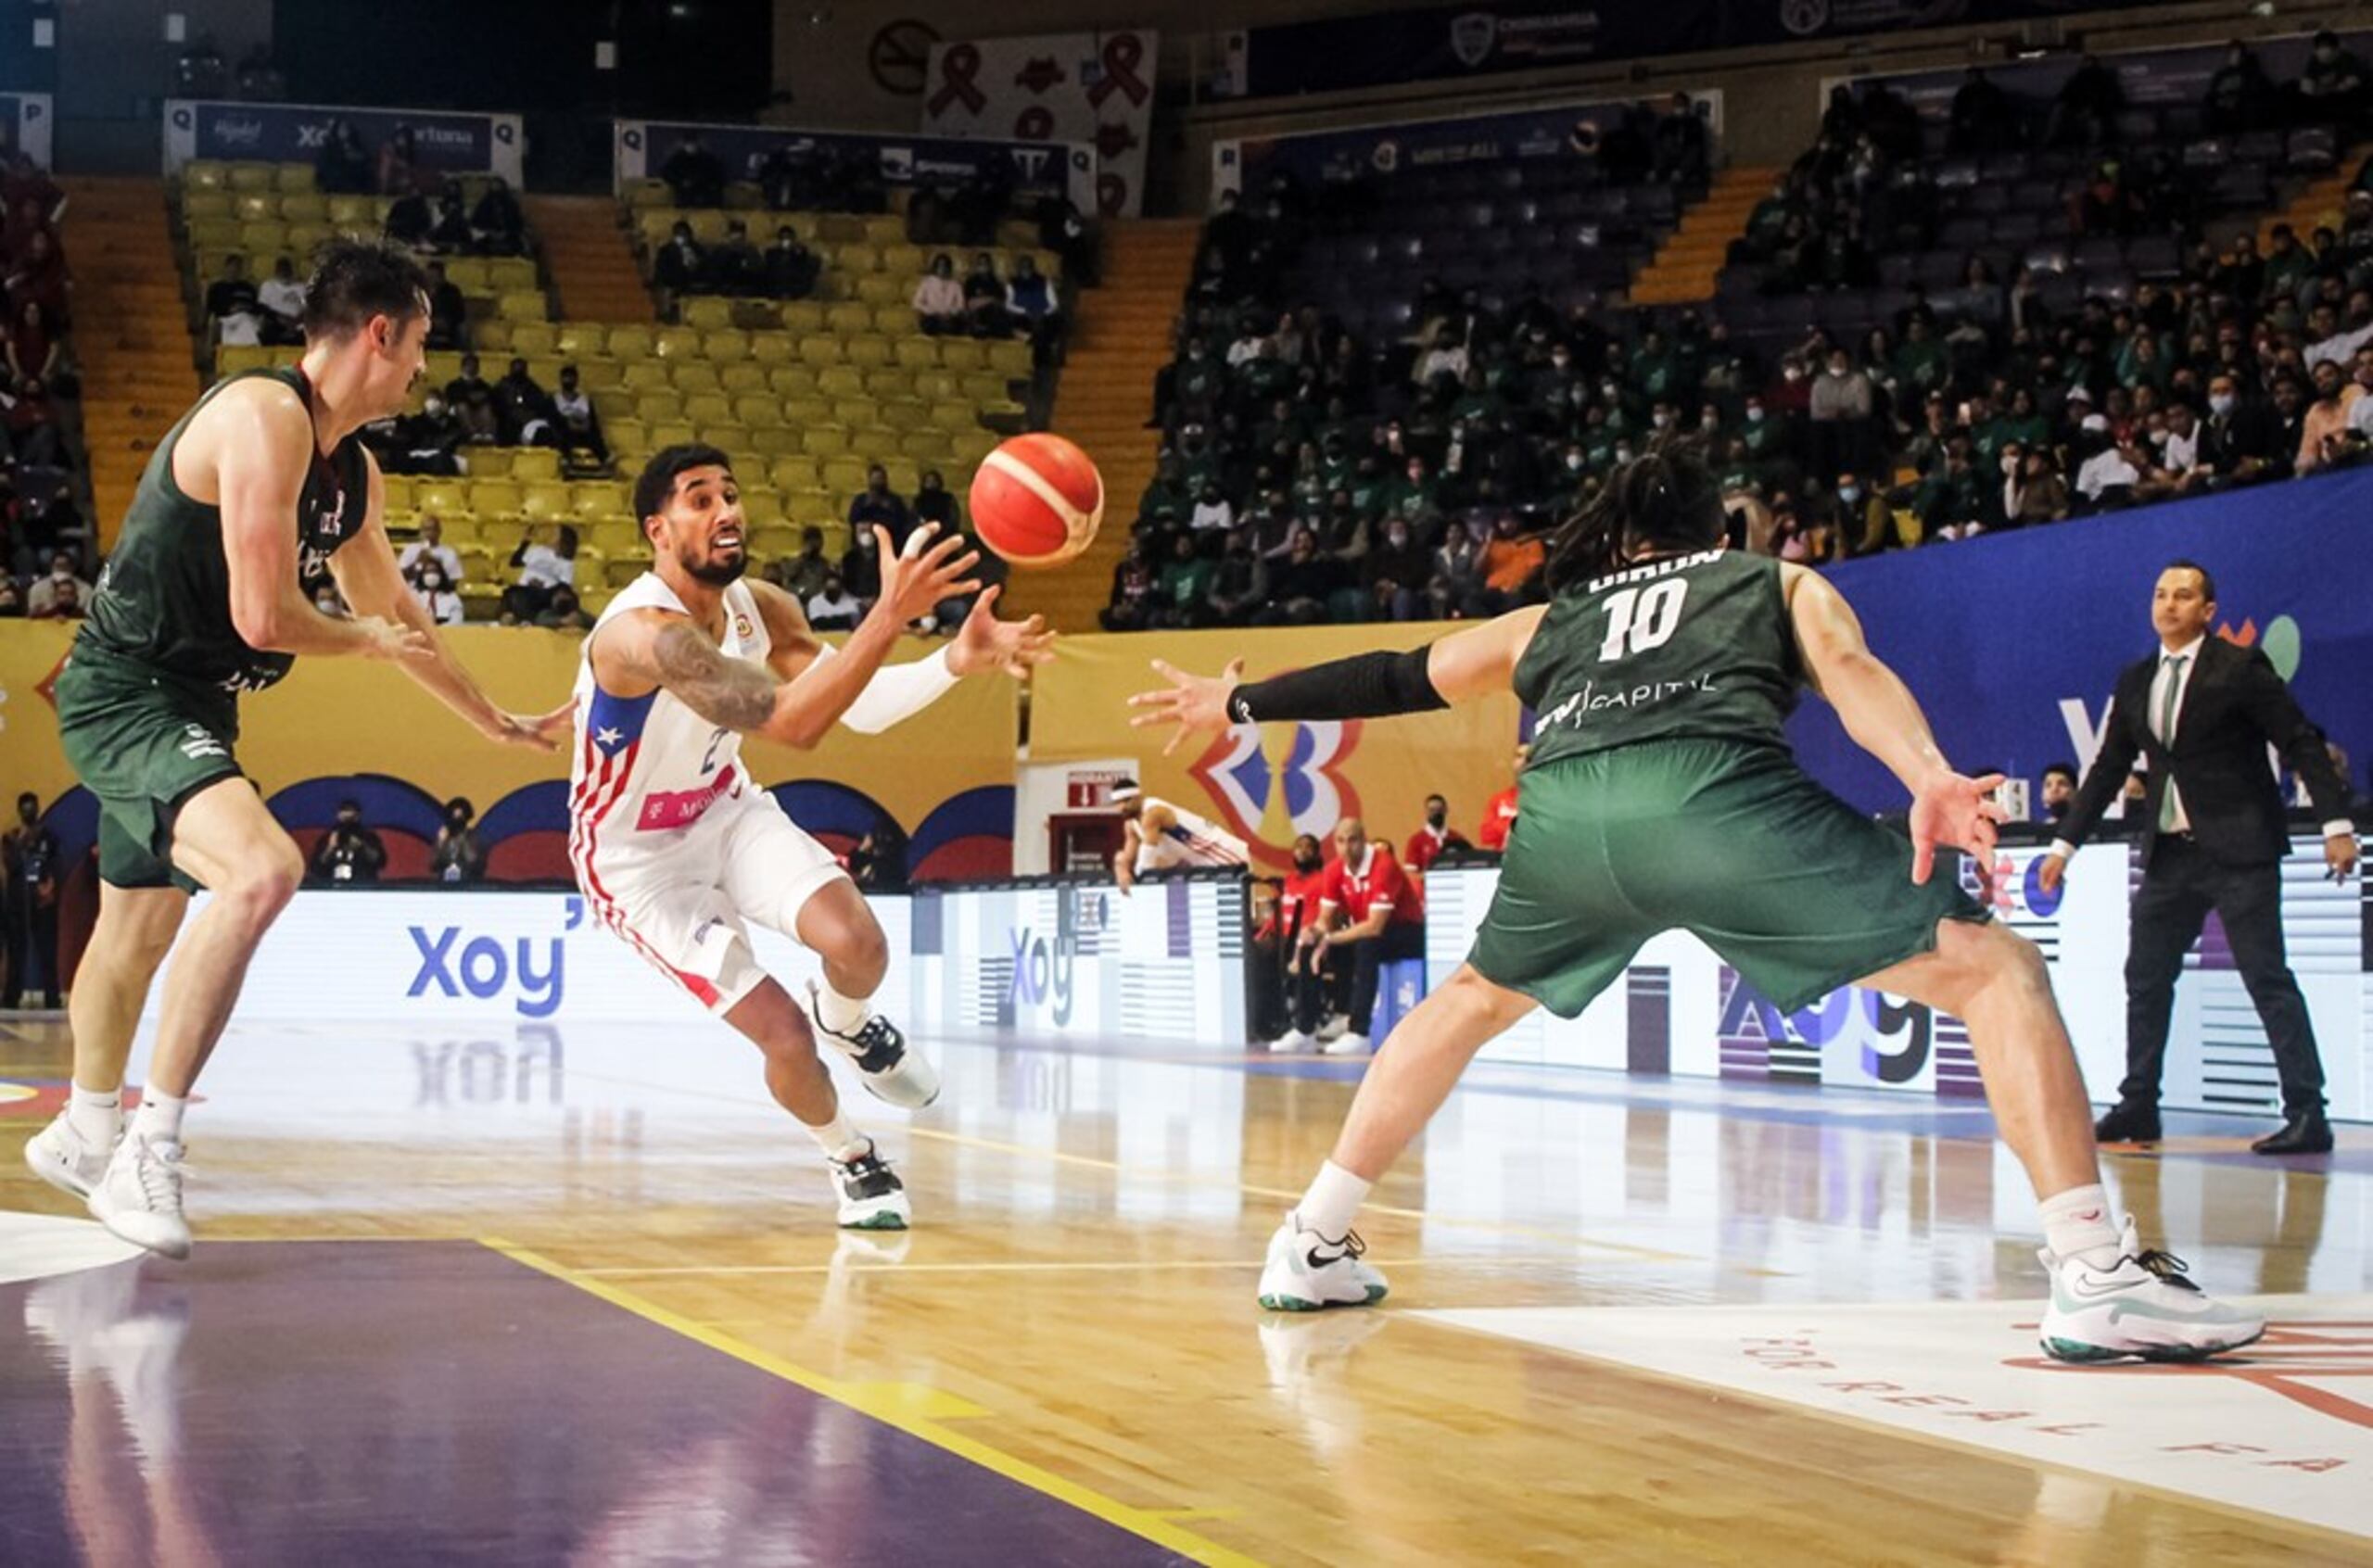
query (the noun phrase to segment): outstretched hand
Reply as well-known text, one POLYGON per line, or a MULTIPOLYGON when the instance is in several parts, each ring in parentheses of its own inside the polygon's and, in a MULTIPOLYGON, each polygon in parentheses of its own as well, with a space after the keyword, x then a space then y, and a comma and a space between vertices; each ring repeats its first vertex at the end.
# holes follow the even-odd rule
POLYGON ((1056 633, 1047 628, 1043 617, 1034 613, 1022 622, 1000 621, 992 614, 1002 587, 991 586, 977 597, 948 651, 947 662, 950 672, 960 677, 997 669, 1016 677, 1052 659, 1056 633))
POLYGON ((1130 698, 1131 707, 1146 710, 1131 717, 1132 728, 1171 724, 1176 727, 1161 754, 1170 755, 1189 735, 1221 732, 1232 727, 1227 701, 1243 676, 1244 661, 1240 658, 1231 661, 1218 678, 1191 676, 1158 659, 1151 661, 1151 667, 1170 683, 1169 689, 1144 691, 1130 698))
POLYGON ((559 738, 574 727, 575 706, 574 701, 541 714, 516 714, 497 710, 482 730, 489 739, 500 744, 516 745, 549 752, 558 749, 559 738))
POLYGON ((2005 779, 1999 772, 1973 779, 1947 770, 1930 776, 1915 791, 1910 816, 1910 830, 1914 850, 1911 880, 1924 886, 1932 875, 1936 849, 1940 847, 1961 850, 1973 855, 1989 879, 1994 872, 1997 826, 2007 815, 1994 795, 2005 779))

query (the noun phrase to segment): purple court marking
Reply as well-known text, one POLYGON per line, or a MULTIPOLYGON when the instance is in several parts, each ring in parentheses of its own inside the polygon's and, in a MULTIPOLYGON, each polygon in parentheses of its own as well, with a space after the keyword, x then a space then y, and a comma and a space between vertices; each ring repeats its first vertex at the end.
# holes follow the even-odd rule
POLYGON ((141 1261, 0 1288, 0 1563, 207 1561, 249 1564, 666 1562, 1129 1565, 1185 1561, 1112 1524, 470 1243, 209 1243, 184 1266, 141 1261))

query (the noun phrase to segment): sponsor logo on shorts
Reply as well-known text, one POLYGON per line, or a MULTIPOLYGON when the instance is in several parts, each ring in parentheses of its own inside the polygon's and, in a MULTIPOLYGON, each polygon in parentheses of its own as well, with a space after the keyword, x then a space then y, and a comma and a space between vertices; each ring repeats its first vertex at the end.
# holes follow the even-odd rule
POLYGON ((195 760, 206 757, 229 755, 227 747, 202 726, 195 724, 188 724, 184 727, 185 738, 177 748, 185 757, 195 760))

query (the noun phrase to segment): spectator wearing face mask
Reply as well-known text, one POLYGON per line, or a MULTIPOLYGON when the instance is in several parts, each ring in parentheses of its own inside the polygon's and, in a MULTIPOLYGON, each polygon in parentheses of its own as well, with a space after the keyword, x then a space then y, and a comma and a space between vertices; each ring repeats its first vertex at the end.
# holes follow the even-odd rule
POLYGON ((918 281, 911 302, 916 312, 920 330, 931 335, 962 333, 967 325, 965 288, 956 277, 952 259, 944 253, 933 257, 925 274, 918 281))
POLYGON ((554 588, 551 598, 535 617, 535 625, 541 628, 572 631, 589 631, 594 623, 592 617, 583 610, 573 587, 564 584, 554 588))
POLYGON ((907 501, 891 488, 885 467, 876 463, 868 469, 866 489, 851 499, 846 519, 855 537, 865 537, 877 525, 889 532, 894 549, 902 549, 918 523, 907 501))
POLYGON ((565 587, 573 589, 578 537, 573 525, 560 525, 549 544, 539 537, 535 525, 524 531, 510 562, 520 572, 516 580, 501 593, 502 625, 532 624, 551 607, 557 591, 565 587))
POLYGON ((455 588, 455 579, 449 575, 439 560, 432 556, 424 558, 404 574, 416 602, 439 625, 459 625, 465 617, 464 603, 455 588))
POLYGON ((447 803, 431 856, 430 874, 435 880, 445 885, 469 885, 482 880, 488 861, 474 828, 475 809, 468 798, 457 797, 447 803))
POLYGON ((508 444, 543 446, 556 444, 552 436, 553 412, 550 397, 534 379, 524 358, 513 358, 505 375, 493 386, 493 399, 502 433, 508 444))
POLYGON ((862 610, 869 608, 881 593, 881 575, 877 544, 872 531, 868 528, 857 530, 849 549, 844 552, 840 564, 840 576, 849 593, 857 599, 862 610))
POLYGON ((1319 941, 1325 927, 1319 915, 1326 883, 1326 862, 1317 837, 1303 833, 1291 846, 1292 869, 1282 884, 1276 908, 1276 950, 1281 955, 1286 1031, 1269 1045, 1276 1054, 1300 1054, 1314 1050, 1336 988, 1328 947, 1319 941))
POLYGON ((1917 520, 1907 523, 1898 519, 1883 496, 1874 492, 1856 472, 1840 472, 1833 488, 1833 508, 1838 528, 1850 554, 1866 555, 1898 547, 1908 548, 1919 544, 1922 537, 1917 520))
POLYGON ((820 269, 814 254, 799 239, 793 229, 787 225, 779 227, 773 243, 763 256, 763 277, 766 295, 779 300, 805 299, 815 292, 820 269))
POLYGON ((861 602, 849 592, 841 574, 835 572, 827 575, 820 590, 807 601, 805 609, 810 626, 818 631, 844 631, 854 629, 863 610, 861 602))
POLYGON ((767 564, 763 575, 804 606, 822 590, 827 580, 834 575, 835 568, 824 552, 822 529, 809 525, 802 529, 800 550, 793 556, 777 558, 767 564))
POLYGON ((577 367, 571 365, 562 368, 558 388, 552 399, 554 437, 566 457, 581 456, 595 465, 605 465, 610 458, 596 406, 581 386, 577 367))
POLYGON ((433 350, 450 350, 463 348, 468 340, 466 299, 458 285, 450 282, 441 262, 432 262, 428 268, 430 313, 426 347, 433 350))
POLYGON ((672 226, 670 236, 653 258, 653 280, 671 298, 694 293, 707 273, 705 251, 694 239, 690 223, 679 221, 672 226))
POLYGON ((526 254, 525 215, 516 197, 502 176, 492 176, 471 213, 468 221, 477 254, 498 257, 512 257, 526 254))
POLYGON ((1224 551, 1216 563, 1206 596, 1204 625, 1244 626, 1271 596, 1267 565, 1258 552, 1250 528, 1240 526, 1229 532, 1224 551))
POLYGON ((2272 414, 2261 398, 2242 396, 2233 375, 2219 373, 2209 382, 2208 414, 2201 432, 2201 458, 2223 486, 2247 485, 2272 476, 2278 437, 2272 414))
POLYGON ((1845 348, 1837 348, 1829 353, 1822 374, 1814 381, 1808 398, 1815 469, 1863 471, 1875 440, 1872 426, 1874 394, 1869 376, 1857 367, 1845 348))
POLYGON ((1378 543, 1361 562, 1362 583, 1369 601, 1369 620, 1404 622, 1420 619, 1428 609, 1425 588, 1432 573, 1429 552, 1417 541, 1406 519, 1395 513, 1385 516, 1378 543))
POLYGON ((376 882, 387 861, 384 841, 375 832, 362 824, 360 803, 350 799, 339 803, 334 823, 318 841, 309 863, 309 881, 320 887, 367 886, 376 882))
POLYGON ((1425 820, 1407 841, 1402 856, 1404 866, 1420 878, 1447 849, 1471 847, 1464 835, 1448 825, 1448 806, 1445 797, 1433 793, 1424 802, 1425 820))
POLYGON ((32 583, 27 601, 26 613, 29 619, 81 619, 85 613, 93 591, 91 585, 79 576, 73 554, 61 550, 53 555, 49 573, 32 583))

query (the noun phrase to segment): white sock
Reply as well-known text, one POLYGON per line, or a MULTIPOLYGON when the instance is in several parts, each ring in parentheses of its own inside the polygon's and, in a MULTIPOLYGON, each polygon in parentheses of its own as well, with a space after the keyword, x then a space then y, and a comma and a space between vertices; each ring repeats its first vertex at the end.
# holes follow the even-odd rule
POLYGON ((143 1089, 140 1106, 135 1112, 133 1126, 134 1132, 149 1141, 178 1144, 181 1140, 181 1127, 187 1102, 150 1087, 143 1089))
POLYGON ((827 979, 819 981, 815 993, 817 1018, 824 1029, 839 1035, 853 1036, 860 1031, 872 1015, 869 997, 853 999, 839 993, 827 979))
POLYGON ((102 1149, 111 1148, 121 1130, 121 1090, 102 1094, 73 1085, 70 1090, 67 1110, 69 1126, 86 1143, 102 1149))
POLYGON ((2060 1193, 2041 1202, 2041 1214, 2048 1247, 2057 1258, 2076 1259, 2091 1269, 2105 1271, 2115 1268, 2123 1254, 2120 1232, 2111 1220, 2109 1204, 2102 1185, 2096 1183, 2060 1193))
POLYGON ((1331 1241, 1339 1241, 1350 1232, 1354 1216, 1369 1193, 1372 1184, 1329 1160, 1326 1162, 1294 1211, 1301 1227, 1331 1241))
POLYGON ((844 1111, 836 1110, 832 1121, 822 1126, 801 1124, 830 1159, 844 1161, 865 1152, 870 1141, 857 1129, 844 1111))

